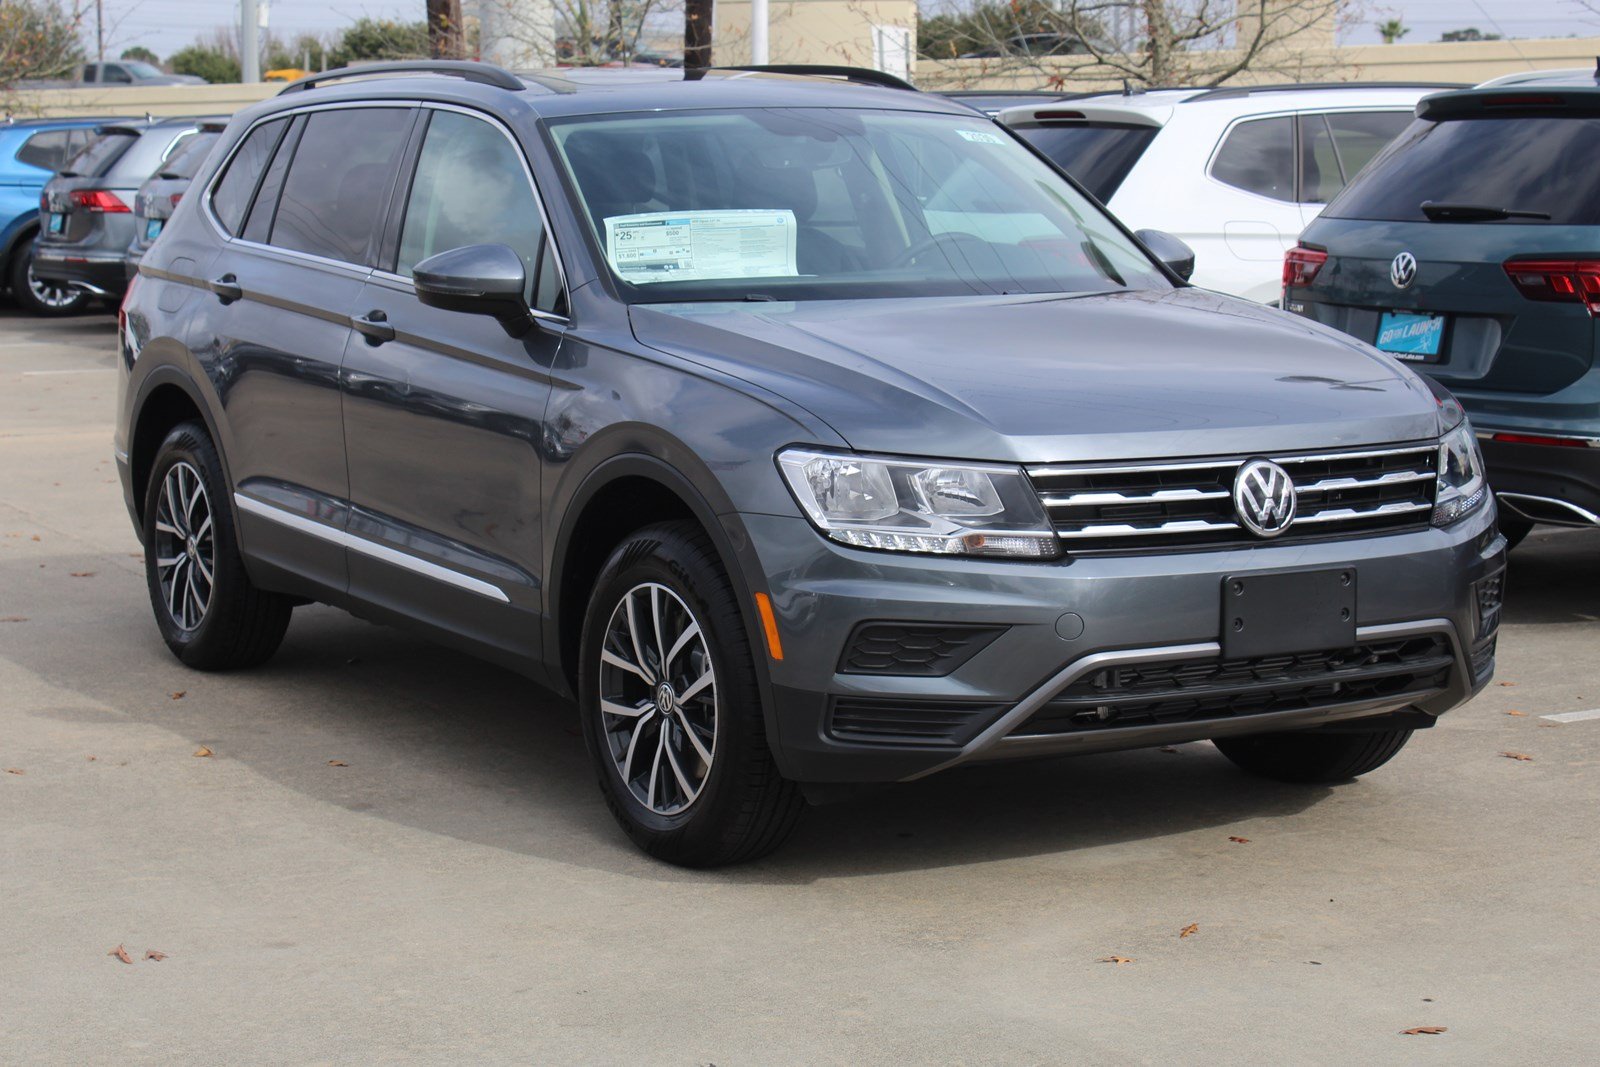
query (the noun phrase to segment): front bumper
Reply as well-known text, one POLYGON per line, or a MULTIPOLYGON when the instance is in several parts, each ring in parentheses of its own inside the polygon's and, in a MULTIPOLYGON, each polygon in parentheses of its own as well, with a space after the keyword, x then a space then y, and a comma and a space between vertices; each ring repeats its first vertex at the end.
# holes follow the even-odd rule
POLYGON ((792 779, 815 783, 878 782, 915 778, 963 762, 1045 754, 1137 748, 1229 735, 1321 726, 1404 711, 1426 722, 1470 698, 1492 677, 1495 616, 1480 621, 1479 584, 1502 574, 1506 552, 1491 504, 1456 526, 1376 537, 1195 552, 1086 557, 1046 563, 908 556, 851 549, 822 539, 802 518, 741 515, 765 573, 751 583, 770 592, 785 657, 768 663, 773 696, 769 727, 780 768, 792 779), (1267 570, 1354 566, 1359 581, 1355 619, 1359 644, 1436 638, 1438 670, 1427 684, 1395 692, 1367 688, 1307 706, 1284 706, 1282 701, 1168 722, 1160 714, 1142 724, 1041 733, 1035 720, 1077 682, 1109 666, 1220 662, 1223 578, 1267 570), (991 627, 982 647, 947 675, 854 674, 844 648, 859 625, 875 621, 991 627), (891 706, 898 701, 919 717, 963 714, 966 725, 942 739, 862 737, 838 729, 840 708, 891 706))
POLYGON ((128 277, 122 253, 74 251, 70 246, 54 246, 41 243, 35 246, 33 269, 36 276, 49 281, 63 282, 99 297, 119 298, 127 287, 128 277))

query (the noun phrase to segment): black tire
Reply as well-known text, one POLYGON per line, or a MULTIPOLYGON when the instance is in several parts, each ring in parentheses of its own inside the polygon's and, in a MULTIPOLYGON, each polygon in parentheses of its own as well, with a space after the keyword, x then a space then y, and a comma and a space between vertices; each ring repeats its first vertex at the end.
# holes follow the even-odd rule
POLYGON ((1244 770, 1265 777, 1292 783, 1332 783, 1357 777, 1384 765, 1402 749, 1414 731, 1408 729, 1344 733, 1294 732, 1214 739, 1213 744, 1229 759, 1244 770))
POLYGON ((93 298, 86 290, 75 290, 65 302, 47 301, 35 292, 31 284, 31 267, 33 260, 33 243, 31 238, 24 237, 15 248, 12 259, 9 282, 11 295, 19 307, 35 315, 46 317, 55 317, 75 314, 85 309, 93 298))
MULTIPOLYGON (((579 660, 579 694, 584 736, 608 807, 629 837, 650 856, 685 867, 710 867, 752 860, 777 848, 793 830, 805 806, 799 787, 780 776, 767 741, 753 654, 734 591, 707 536, 693 523, 675 522, 646 527, 615 548, 596 581, 585 616, 579 660), (617 626, 626 615, 625 597, 646 598, 638 609, 673 625, 642 652, 628 640, 619 645, 617 626), (663 779, 659 803, 655 777, 650 777, 646 799, 636 795, 645 767, 627 782, 623 772, 636 750, 655 744, 654 762, 665 762, 677 779, 663 779), (693 753, 687 731, 694 730, 704 752, 708 706, 711 724, 709 765, 693 753), (703 693, 691 696, 693 681, 706 675, 706 660, 714 680, 709 706, 703 693), (642 710, 632 719, 602 712, 602 695, 613 708, 621 701, 642 710), (617 647, 628 661, 644 659, 646 671, 618 669, 617 647), (687 635, 692 621, 703 641, 674 641, 670 634, 687 635), (633 700, 615 687, 620 680, 633 686, 633 700), (669 684, 665 712, 659 694, 662 680, 669 684), (689 681, 677 687, 684 697, 673 694, 674 678, 689 681), (668 798, 673 794, 683 805, 675 812, 668 798), (693 796, 680 786, 699 782, 693 796), (667 643, 685 650, 674 655, 667 643)), ((641 621, 638 628, 650 642, 650 624, 641 621)))
POLYGON ((268 659, 282 643, 294 604, 285 596, 260 590, 249 579, 240 556, 228 491, 216 448, 202 425, 189 421, 174 428, 159 447, 145 490, 143 536, 148 587, 157 624, 168 647, 187 667, 214 672, 256 666, 268 659), (182 487, 197 481, 204 498, 180 488, 176 494, 194 502, 188 518, 173 516, 162 500, 169 481, 182 487), (210 581, 205 581, 205 560, 210 559, 210 581), (163 560, 179 560, 163 567, 163 560))
POLYGON ((1508 551, 1518 546, 1532 531, 1535 524, 1524 519, 1508 515, 1502 511, 1499 516, 1498 523, 1500 531, 1506 538, 1508 551))

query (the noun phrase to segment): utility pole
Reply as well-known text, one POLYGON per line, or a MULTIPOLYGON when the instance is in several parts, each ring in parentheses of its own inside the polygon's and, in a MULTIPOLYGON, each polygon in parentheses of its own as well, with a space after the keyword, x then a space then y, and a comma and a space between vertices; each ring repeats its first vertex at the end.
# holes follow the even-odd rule
POLYGON ((257 0, 240 0, 240 38, 241 80, 244 84, 261 82, 260 61, 258 38, 258 19, 257 0))
POLYGON ((757 65, 769 64, 769 27, 768 0, 751 0, 751 63, 757 65))

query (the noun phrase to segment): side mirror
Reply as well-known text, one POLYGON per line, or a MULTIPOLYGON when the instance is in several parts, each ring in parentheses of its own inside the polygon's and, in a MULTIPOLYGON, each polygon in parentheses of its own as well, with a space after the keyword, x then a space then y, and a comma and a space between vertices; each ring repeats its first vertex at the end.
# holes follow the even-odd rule
POLYGON ((1153 229, 1140 229, 1134 234, 1156 258, 1187 282, 1195 269, 1195 253, 1184 241, 1167 232, 1153 229))
POLYGON ((413 283, 418 300, 425 305, 451 311, 493 316, 513 338, 525 336, 536 324, 526 300, 526 274, 522 259, 513 249, 503 244, 480 244, 461 247, 436 254, 416 264, 413 269, 413 283))

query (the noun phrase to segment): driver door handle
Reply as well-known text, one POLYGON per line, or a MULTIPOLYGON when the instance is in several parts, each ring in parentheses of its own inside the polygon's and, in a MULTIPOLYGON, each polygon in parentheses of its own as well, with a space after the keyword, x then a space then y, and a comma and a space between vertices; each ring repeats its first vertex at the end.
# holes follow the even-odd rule
POLYGON ((243 291, 234 273, 227 273, 209 282, 209 286, 222 304, 227 305, 242 298, 243 291))
POLYGON ((394 339, 396 335, 394 328, 387 320, 386 314, 381 310, 373 310, 362 316, 353 316, 350 321, 353 328, 364 336, 370 345, 377 345, 394 339))

